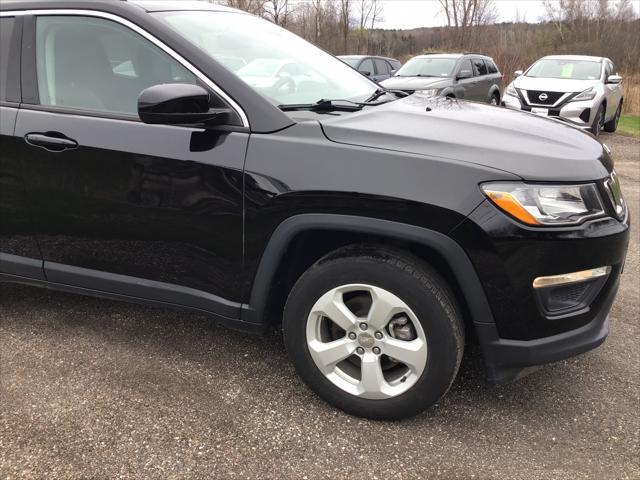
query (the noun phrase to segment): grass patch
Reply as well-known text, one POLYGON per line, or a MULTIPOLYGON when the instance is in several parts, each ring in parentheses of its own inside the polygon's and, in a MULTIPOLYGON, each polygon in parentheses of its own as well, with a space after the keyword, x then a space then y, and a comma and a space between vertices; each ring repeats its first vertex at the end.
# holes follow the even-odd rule
POLYGON ((618 132, 640 137, 640 115, 622 115, 619 121, 618 128, 618 132))

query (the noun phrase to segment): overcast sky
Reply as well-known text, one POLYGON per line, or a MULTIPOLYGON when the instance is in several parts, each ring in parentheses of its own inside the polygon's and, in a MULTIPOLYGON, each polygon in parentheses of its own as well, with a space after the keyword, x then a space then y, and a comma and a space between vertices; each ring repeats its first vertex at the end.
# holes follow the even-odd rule
MULTIPOLYGON (((422 27, 440 26, 445 24, 446 20, 441 11, 440 3, 436 0, 382 0, 383 5, 383 21, 376 25, 381 28, 396 29, 406 29, 422 27)), ((539 21, 545 12, 541 0, 494 0, 500 17, 498 21, 514 21, 519 14, 520 19, 532 23, 539 21)), ((637 11, 640 0, 632 0, 637 11)))

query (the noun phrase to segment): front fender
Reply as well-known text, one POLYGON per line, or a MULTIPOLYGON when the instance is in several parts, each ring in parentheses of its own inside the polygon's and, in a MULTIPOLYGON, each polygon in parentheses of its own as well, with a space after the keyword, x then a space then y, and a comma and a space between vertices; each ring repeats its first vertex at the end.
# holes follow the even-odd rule
POLYGON ((465 251, 453 240, 443 233, 429 229, 388 220, 348 215, 330 214, 303 214, 293 216, 280 223, 273 233, 264 251, 255 276, 248 305, 242 305, 242 320, 254 324, 264 323, 270 287, 274 281, 276 272, 285 255, 288 246, 297 235, 305 231, 327 230, 344 232, 361 233, 419 244, 434 250, 444 259, 455 276, 475 323, 493 323, 493 316, 477 274, 465 251))

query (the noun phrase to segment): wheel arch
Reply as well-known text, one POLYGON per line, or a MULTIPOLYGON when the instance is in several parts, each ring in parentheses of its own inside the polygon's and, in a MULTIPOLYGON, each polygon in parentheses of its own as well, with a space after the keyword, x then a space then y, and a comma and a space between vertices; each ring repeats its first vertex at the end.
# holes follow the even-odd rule
POLYGON ((488 98, 491 99, 491 97, 497 94, 498 100, 498 104, 502 98, 501 91, 500 93, 500 89, 496 84, 492 85, 490 89, 489 88, 489 93, 488 98))
POLYGON ((286 219, 275 229, 264 251, 255 275, 248 304, 242 307, 242 320, 250 323, 267 325, 273 322, 274 313, 279 317, 291 287, 304 271, 323 256, 343 246, 360 243, 373 244, 396 247, 410 252, 433 265, 445 278, 453 289, 460 304, 468 329, 475 323, 494 323, 493 317, 482 286, 475 270, 464 250, 453 240, 441 232, 417 226, 376 218, 334 214, 301 214, 286 219), (310 239, 316 240, 308 252, 301 251, 308 248, 310 239))

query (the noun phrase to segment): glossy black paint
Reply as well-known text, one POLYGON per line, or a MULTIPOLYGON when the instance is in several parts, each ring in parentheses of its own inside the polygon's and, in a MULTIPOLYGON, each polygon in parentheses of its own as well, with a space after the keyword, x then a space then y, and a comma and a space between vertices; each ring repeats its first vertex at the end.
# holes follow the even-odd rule
POLYGON ((138 98, 138 115, 143 123, 172 125, 183 124, 227 124, 233 111, 227 108, 209 109, 210 95, 208 91, 198 85, 170 83, 150 87, 142 91, 138 98))
POLYGON ((19 146, 15 153, 24 161, 25 177, 44 261, 185 286, 214 294, 226 299, 237 299, 242 268, 242 171, 249 134, 173 126, 149 125, 138 122, 70 115, 22 109, 18 116, 15 135, 19 146), (51 152, 17 140, 32 132, 46 132, 54 130, 78 142, 78 148, 61 152, 51 152))
POLYGON ((34 53, 34 16, 22 15, 21 104, 2 105, 0 176, 0 276, 0 280, 18 281, 80 292, 195 309, 249 331, 265 327, 271 308, 280 306, 292 281, 307 267, 334 248, 353 242, 388 243, 424 256, 438 267, 452 284, 485 351, 492 378, 497 382, 512 375, 509 369, 557 359, 597 345, 606 335, 606 319, 626 253, 629 224, 607 216, 574 228, 530 229, 510 219, 486 200, 478 185, 489 181, 602 182, 612 171, 612 161, 598 140, 563 124, 522 113, 451 100, 434 100, 417 95, 355 112, 282 112, 201 51, 148 14, 147 10, 174 8, 220 9, 224 15, 240 14, 203 3, 185 5, 168 2, 5 2, 0 9, 88 9, 108 12, 126 18, 168 44, 230 95, 247 112, 250 128, 239 127, 236 118, 221 126, 149 125, 129 116, 108 115, 39 106, 34 53), (546 319, 535 303, 531 282, 537 276, 576 271, 605 265, 614 266, 605 286, 586 312, 554 320, 546 319))
POLYGON ((609 292, 617 285, 624 261, 628 242, 629 229, 627 224, 610 218, 596 219, 572 229, 539 229, 524 227, 498 211, 489 201, 486 201, 450 234, 465 249, 475 267, 490 303, 500 336, 507 339, 529 340, 561 333, 587 325, 601 311, 609 292), (541 311, 537 303, 532 285, 533 279, 537 277, 573 272, 610 265, 612 270, 602 290, 588 309, 557 319, 549 319, 541 311))

